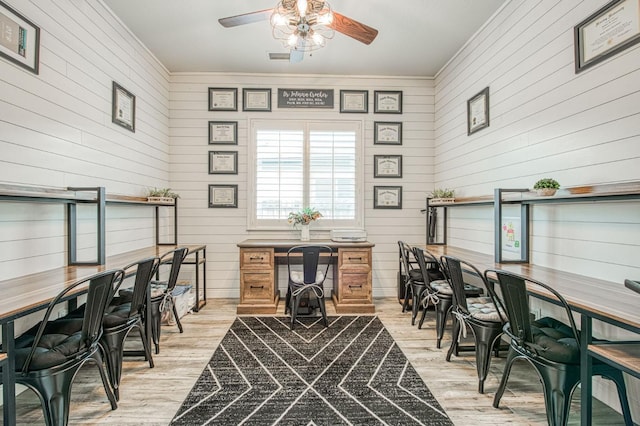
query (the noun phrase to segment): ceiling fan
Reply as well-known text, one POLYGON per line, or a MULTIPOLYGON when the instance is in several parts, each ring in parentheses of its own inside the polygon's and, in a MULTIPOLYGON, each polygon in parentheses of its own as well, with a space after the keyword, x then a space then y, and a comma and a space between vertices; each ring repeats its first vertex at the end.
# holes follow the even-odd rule
POLYGON ((270 20, 274 38, 280 40, 286 48, 290 49, 289 62, 299 62, 303 59, 304 53, 323 47, 327 39, 332 39, 335 30, 368 45, 377 37, 378 30, 333 11, 327 1, 319 0, 280 0, 275 8, 262 10, 219 19, 219 23, 226 28, 238 26, 261 21, 270 20))

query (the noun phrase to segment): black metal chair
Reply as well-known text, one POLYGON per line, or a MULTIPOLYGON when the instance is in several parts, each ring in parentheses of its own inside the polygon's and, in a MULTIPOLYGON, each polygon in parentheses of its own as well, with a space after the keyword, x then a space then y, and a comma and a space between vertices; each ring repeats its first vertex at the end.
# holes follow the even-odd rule
POLYGON ((405 277, 405 292, 402 310, 404 313, 409 307, 409 300, 411 300, 411 305, 412 315, 411 324, 414 325, 419 309, 420 296, 425 289, 426 285, 423 279, 422 272, 414 257, 412 247, 402 241, 398 241, 399 249, 403 267, 400 274, 405 277))
POLYGON ((184 331, 174 301, 174 293, 181 265, 188 254, 188 248, 182 247, 170 251, 162 255, 160 259, 160 266, 167 263, 171 264, 169 275, 166 281, 152 280, 151 285, 150 312, 152 338, 155 346, 155 353, 158 354, 160 349, 159 344, 161 332, 161 320, 163 309, 170 309, 178 327, 180 334, 184 331))
POLYGON ((290 312, 291 318, 291 323, 290 327, 293 331, 301 300, 305 297, 309 297, 312 293, 320 309, 325 327, 328 326, 324 296, 323 284, 327 277, 333 251, 332 248, 326 245, 299 245, 289 249, 287 253, 288 281, 288 287, 285 304, 285 314, 290 312), (322 256, 327 257, 325 263, 320 262, 322 256))
MULTIPOLYGON (((493 407, 497 408, 506 387, 513 362, 518 359, 525 359, 535 368, 542 382, 548 424, 556 426, 563 426, 567 423, 572 395, 580 380, 580 337, 569 305, 561 295, 548 285, 520 275, 500 270, 487 270, 484 277, 495 274, 500 288, 501 297, 509 319, 503 330, 511 339, 509 350, 500 385, 494 397, 493 407), (528 303, 527 284, 544 289, 565 311, 567 324, 551 317, 546 317, 532 321, 528 303)), ((622 372, 594 359, 593 366, 593 375, 603 376, 614 381, 617 387, 626 425, 633 425, 627 398, 626 389, 622 372)))
POLYGON ((147 304, 150 282, 159 264, 159 257, 150 257, 131 264, 123 268, 126 272, 135 268, 135 279, 133 288, 130 295, 117 296, 113 298, 106 310, 103 323, 104 331, 100 343, 104 350, 111 384, 117 399, 119 399, 119 387, 121 379, 125 340, 132 330, 138 329, 143 346, 145 359, 148 360, 150 368, 154 367, 150 346, 149 337, 146 332, 143 320, 147 315, 147 304))
POLYGON ((58 294, 50 303, 41 322, 15 340, 16 374, 16 382, 24 385, 35 391, 42 404, 46 425, 67 425, 68 421, 72 383, 79 369, 89 361, 96 364, 100 373, 105 391, 113 409, 117 409, 117 402, 104 369, 102 355, 99 345, 99 340, 103 332, 103 316, 108 302, 112 297, 114 288, 123 278, 123 270, 109 270, 77 281, 58 294), (72 318, 49 321, 56 305, 72 298, 71 292, 84 285, 88 285, 86 307, 82 319, 72 318))
MULTIPOLYGON (((431 292, 435 292, 439 302, 435 305, 436 317, 437 339, 437 348, 440 348, 446 326, 447 320, 453 304, 453 291, 450 285, 449 279, 445 276, 444 269, 438 259, 426 250, 418 247, 414 247, 414 257, 418 258, 417 250, 421 251, 430 281, 428 286, 431 292)), ((465 293, 467 297, 474 297, 481 296, 483 292, 481 288, 465 283, 465 293)), ((421 329, 426 317, 427 310, 425 308, 418 323, 418 328, 421 329)), ((428 296, 424 292, 421 298, 421 303, 424 303, 426 297, 433 301, 433 296, 428 296)))
POLYGON ((493 285, 488 282, 483 274, 473 265, 460 259, 450 256, 442 256, 442 263, 450 280, 453 291, 453 299, 454 303, 452 308, 453 320, 453 331, 452 342, 445 359, 449 362, 453 354, 458 355, 459 345, 461 337, 465 335, 467 326, 471 329, 474 336, 475 344, 476 365, 479 384, 478 389, 479 393, 484 393, 484 383, 488 373, 491 360, 491 353, 495 345, 499 343, 503 325, 506 321, 506 314, 495 294, 493 285), (463 267, 467 271, 478 277, 479 281, 485 286, 484 292, 485 296, 469 297, 465 294, 465 287, 463 275, 463 267))
POLYGON ((399 249, 398 282, 398 299, 403 307, 402 313, 408 308, 408 294, 410 293, 409 282, 410 277, 412 276, 417 279, 421 279, 421 275, 416 261, 411 259, 411 247, 400 239, 398 242, 399 249))

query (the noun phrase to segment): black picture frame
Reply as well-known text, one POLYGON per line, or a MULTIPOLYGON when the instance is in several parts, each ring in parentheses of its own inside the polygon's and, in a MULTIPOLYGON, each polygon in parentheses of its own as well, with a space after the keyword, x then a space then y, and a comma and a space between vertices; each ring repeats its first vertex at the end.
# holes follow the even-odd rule
POLYGON ((17 65, 37 75, 39 74, 40 28, 28 19, 4 2, 0 1, 0 19, 2 26, 5 30, 3 34, 3 42, 0 46, 0 56, 17 65), (11 37, 12 33, 17 36, 11 37), (6 31, 10 28, 13 31, 6 31))
POLYGON ((402 145, 402 136, 403 122, 379 122, 375 121, 374 124, 374 138, 373 142, 377 145, 402 145))
POLYGON ((208 174, 238 174, 238 151, 209 151, 208 163, 209 165, 208 174))
POLYGON ((340 90, 340 113, 368 113, 368 90, 340 90))
POLYGON ((255 111, 270 112, 271 110, 272 98, 272 90, 269 88, 243 88, 243 110, 248 112, 255 111))
POLYGON ((238 111, 237 102, 237 98, 238 88, 220 88, 208 87, 208 111, 238 111))
POLYGON ((112 85, 112 122, 130 131, 135 133, 136 100, 136 96, 113 80, 112 85))
POLYGON ((373 209, 402 209, 402 186, 374 186, 374 202, 373 209))
POLYGON ((208 208, 238 208, 238 184, 208 184, 208 208))
POLYGON ((486 87, 472 97, 467 102, 467 133, 470 135, 485 128, 489 127, 490 121, 489 104, 489 87, 486 87))
POLYGON ((208 121, 208 145, 238 145, 238 121, 208 121))
POLYGON ((631 12, 635 9, 633 7, 625 8, 628 3, 637 3, 639 0, 613 0, 589 16, 574 27, 574 48, 575 70, 576 74, 615 55, 620 52, 640 42, 640 17, 635 6, 636 13, 631 12))
POLYGON ((403 91, 384 91, 378 90, 374 92, 374 113, 387 114, 402 114, 402 103, 403 91))
POLYGON ((402 178, 402 155, 374 155, 374 178, 402 178))

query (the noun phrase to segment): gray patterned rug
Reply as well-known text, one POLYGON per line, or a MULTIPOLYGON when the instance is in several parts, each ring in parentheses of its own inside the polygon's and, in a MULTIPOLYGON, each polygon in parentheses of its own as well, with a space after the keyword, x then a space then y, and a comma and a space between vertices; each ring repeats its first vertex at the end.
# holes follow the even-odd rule
POLYGON ((450 420, 378 318, 374 316, 329 316, 329 327, 325 328, 318 317, 302 317, 293 332, 289 330, 289 319, 285 317, 237 317, 174 418, 172 425, 362 425, 452 425, 450 420))

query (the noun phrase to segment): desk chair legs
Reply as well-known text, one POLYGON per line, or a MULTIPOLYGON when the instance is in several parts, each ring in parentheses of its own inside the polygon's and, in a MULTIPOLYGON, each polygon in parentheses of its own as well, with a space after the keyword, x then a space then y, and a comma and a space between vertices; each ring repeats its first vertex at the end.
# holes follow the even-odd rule
MULTIPOLYGON (((576 365, 559 364, 557 363, 539 364, 510 347, 500 384, 494 397, 493 406, 497 409, 504 393, 513 363, 518 359, 525 359, 533 365, 539 376, 542 384, 548 423, 555 426, 563 426, 567 424, 573 392, 580 381, 580 367, 576 365)), ((602 376, 613 381, 617 388, 623 414, 625 425, 633 425, 623 374, 620 370, 601 364, 593 365, 593 375, 602 376)))
MULTIPOLYGON (((465 323, 468 324, 475 338, 475 351, 478 380, 478 393, 484 393, 484 383, 488 374, 491 359, 492 351, 495 345, 499 343, 499 338, 502 333, 502 329, 501 324, 497 323, 495 327, 488 327, 470 323, 465 323)), ((446 357, 446 361, 449 362, 453 354, 458 355, 459 343, 459 337, 461 334, 461 329, 465 324, 461 325, 461 321, 454 317, 453 322, 453 327, 452 342, 446 357)))
MULTIPOLYGON (((155 354, 159 354, 160 350, 159 344, 161 332, 161 315, 162 317, 161 307, 164 296, 162 297, 151 301, 151 330, 152 338, 155 348, 155 354)), ((177 325, 180 333, 183 333, 183 327, 181 323, 179 315, 176 308, 175 304, 172 299, 169 303, 171 303, 171 310, 177 325)))
MULTIPOLYGON (((435 306, 436 316, 437 344, 437 349, 441 348, 441 342, 443 338, 449 313, 450 313, 452 305, 452 299, 440 296, 439 301, 435 306)), ((421 317, 418 324, 418 328, 421 329, 426 317, 427 311, 425 308, 422 313, 421 317)))

